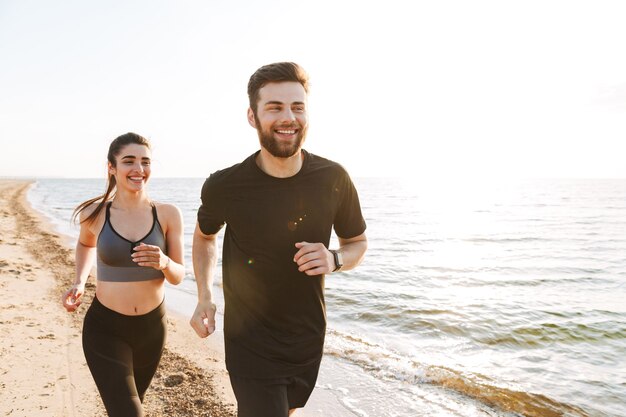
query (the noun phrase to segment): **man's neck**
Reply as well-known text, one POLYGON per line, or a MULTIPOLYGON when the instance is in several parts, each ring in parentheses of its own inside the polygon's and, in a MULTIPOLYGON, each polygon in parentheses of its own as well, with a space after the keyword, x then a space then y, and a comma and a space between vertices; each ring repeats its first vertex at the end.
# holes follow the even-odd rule
POLYGON ((265 148, 261 148, 260 152, 256 158, 256 164, 261 170, 272 177, 281 178, 288 178, 297 174, 300 170, 302 168, 304 156, 302 150, 297 151, 294 155, 288 158, 278 158, 269 153, 265 148))

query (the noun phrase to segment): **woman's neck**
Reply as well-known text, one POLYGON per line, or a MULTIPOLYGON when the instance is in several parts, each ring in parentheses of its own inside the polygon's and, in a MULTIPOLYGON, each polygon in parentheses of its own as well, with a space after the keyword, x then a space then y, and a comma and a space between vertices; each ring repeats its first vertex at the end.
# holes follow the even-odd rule
POLYGON ((144 207, 151 204, 151 202, 147 195, 144 191, 136 192, 128 192, 119 189, 112 201, 112 205, 116 208, 123 209, 134 209, 144 207))

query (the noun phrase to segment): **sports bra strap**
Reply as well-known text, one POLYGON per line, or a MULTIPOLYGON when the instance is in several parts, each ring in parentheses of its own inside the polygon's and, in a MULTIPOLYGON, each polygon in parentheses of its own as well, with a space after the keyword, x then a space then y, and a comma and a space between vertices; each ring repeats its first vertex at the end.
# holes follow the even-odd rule
POLYGON ((112 201, 110 201, 106 203, 106 211, 105 220, 106 222, 110 222, 110 208, 112 204, 112 201))

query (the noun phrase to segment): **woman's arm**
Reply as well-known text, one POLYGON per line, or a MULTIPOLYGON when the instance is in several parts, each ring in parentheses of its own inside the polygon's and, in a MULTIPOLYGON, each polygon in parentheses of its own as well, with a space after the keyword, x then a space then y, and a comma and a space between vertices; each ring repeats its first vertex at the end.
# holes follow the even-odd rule
MULTIPOLYGON (((88 223, 81 223, 80 232, 75 251, 75 266, 76 274, 73 286, 63 295, 62 302, 64 308, 69 312, 73 312, 79 307, 82 302, 81 298, 84 292, 85 286, 95 260, 97 237, 90 229, 88 223)), ((81 219, 89 213, 81 212, 81 219)))

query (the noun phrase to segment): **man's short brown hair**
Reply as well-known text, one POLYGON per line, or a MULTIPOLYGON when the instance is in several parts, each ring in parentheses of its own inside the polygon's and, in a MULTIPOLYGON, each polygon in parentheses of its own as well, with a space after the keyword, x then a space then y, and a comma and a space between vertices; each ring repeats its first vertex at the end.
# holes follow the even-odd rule
POLYGON ((308 80, 308 75, 302 67, 295 63, 291 62, 279 62, 266 65, 258 69, 250 78, 248 85, 248 92, 250 107, 256 116, 259 94, 259 90, 268 83, 277 82, 290 82, 288 81, 299 82, 302 86, 307 94, 309 89, 308 80))

